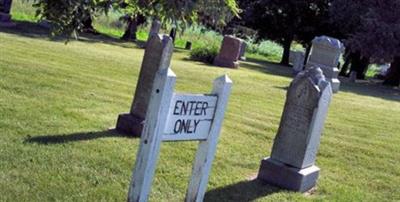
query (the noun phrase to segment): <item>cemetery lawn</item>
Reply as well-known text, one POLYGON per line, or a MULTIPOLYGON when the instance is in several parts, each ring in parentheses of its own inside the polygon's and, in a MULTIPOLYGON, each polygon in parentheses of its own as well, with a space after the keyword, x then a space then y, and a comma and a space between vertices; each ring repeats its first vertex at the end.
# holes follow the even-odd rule
MULTIPOLYGON (((66 45, 61 41, 51 41, 41 35, 10 31, 0 32, 0 201, 125 201, 140 139, 124 137, 108 130, 115 126, 118 114, 129 111, 144 50, 130 43, 118 43, 112 40, 99 40, 73 41, 66 45)), ((286 88, 291 80, 290 68, 254 59, 241 63, 241 68, 237 70, 218 68, 188 60, 188 52, 177 49, 173 56, 172 69, 177 75, 177 90, 183 92, 194 92, 205 93, 211 90, 213 78, 228 73, 234 84, 209 181, 205 201, 310 201, 400 201, 400 91, 370 83, 342 84, 340 93, 334 95, 326 123, 316 164, 321 170, 317 188, 309 194, 294 193, 263 184, 253 179, 257 173, 261 159, 269 155, 279 123, 284 104, 286 88)), ((151 194, 150 201, 183 201, 197 144, 193 142, 163 143, 151 194)))

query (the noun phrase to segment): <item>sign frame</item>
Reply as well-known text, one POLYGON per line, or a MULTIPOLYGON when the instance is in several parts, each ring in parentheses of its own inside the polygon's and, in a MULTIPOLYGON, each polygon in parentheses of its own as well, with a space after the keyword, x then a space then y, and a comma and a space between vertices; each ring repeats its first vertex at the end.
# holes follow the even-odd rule
POLYGON ((163 68, 158 71, 156 75, 144 124, 144 128, 141 135, 140 144, 129 188, 128 197, 128 202, 143 202, 147 201, 150 192, 162 141, 182 141, 193 140, 200 141, 192 169, 192 174, 186 194, 185 201, 190 202, 194 201, 199 202, 203 201, 208 182, 209 175, 214 157, 223 121, 226 108, 231 90, 232 82, 228 76, 224 75, 214 80, 213 89, 210 94, 203 95, 189 94, 174 94, 174 90, 176 82, 176 76, 170 68, 163 68), (216 103, 208 133, 206 136, 200 138, 180 137, 174 137, 165 133, 166 127, 168 123, 168 116, 173 98, 178 95, 189 96, 216 96, 216 103))

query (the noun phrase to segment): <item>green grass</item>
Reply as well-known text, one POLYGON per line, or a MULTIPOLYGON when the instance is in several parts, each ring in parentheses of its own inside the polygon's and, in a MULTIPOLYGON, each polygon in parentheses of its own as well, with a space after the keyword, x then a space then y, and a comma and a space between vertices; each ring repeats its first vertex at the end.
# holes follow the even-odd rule
MULTIPOLYGON (((0 201, 125 201, 138 146, 139 139, 122 137, 107 130, 114 127, 118 114, 129 111, 144 51, 131 43, 117 43, 105 40, 73 41, 66 45, 61 41, 51 41, 41 35, 30 35, 28 30, 17 31, 9 30, 0 31, 0 201)), ((261 159, 269 155, 274 138, 278 128, 286 93, 285 89, 291 81, 289 68, 254 59, 242 63, 238 70, 218 68, 200 63, 188 61, 188 51, 177 50, 173 57, 172 68, 177 75, 177 92, 209 92, 214 78, 225 73, 230 76, 234 84, 208 186, 206 201, 246 201, 250 200, 269 201, 400 201, 400 94, 399 90, 366 83, 343 83, 339 94, 335 94, 329 112, 316 164, 322 169, 315 194, 307 195, 285 191, 250 180, 257 173, 261 159)), ((163 143, 151 194, 151 201, 183 201, 197 144, 193 142, 178 143, 163 143)))

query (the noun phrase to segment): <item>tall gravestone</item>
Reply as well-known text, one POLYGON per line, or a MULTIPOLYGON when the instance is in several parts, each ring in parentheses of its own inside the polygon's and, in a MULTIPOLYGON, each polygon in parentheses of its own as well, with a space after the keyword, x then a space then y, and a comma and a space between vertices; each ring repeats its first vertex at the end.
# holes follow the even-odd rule
POLYGON ((339 91, 340 82, 338 78, 339 71, 337 67, 338 66, 340 57, 344 50, 343 44, 337 39, 330 37, 325 36, 321 36, 313 39, 312 46, 309 57, 306 64, 306 68, 309 68, 313 66, 317 66, 321 68, 327 80, 331 83, 333 92, 335 93, 339 91))
POLYGON ((164 35, 162 36, 156 34, 151 36, 151 37, 147 44, 143 60, 141 67, 140 72, 132 105, 129 113, 120 114, 117 121, 116 129, 121 132, 131 135, 136 136, 140 136, 143 126, 143 122, 145 118, 149 102, 154 79, 156 72, 160 69, 169 67, 172 55, 173 49, 172 41, 170 37, 164 35))
POLYGON ((10 12, 11 10, 12 0, 0 0, 0 26, 7 27, 15 26, 16 25, 12 22, 11 21, 11 17, 10 12))
POLYGON ((291 83, 287 93, 286 101, 277 136, 275 138, 272 150, 271 156, 262 160, 258 175, 258 178, 276 186, 295 191, 304 192, 315 186, 319 173, 320 169, 314 165, 326 116, 332 95, 331 85, 325 78, 320 68, 311 67, 310 69, 300 72, 291 83))
POLYGON ((238 68, 239 64, 238 60, 239 58, 242 41, 241 39, 235 37, 230 35, 226 35, 223 39, 219 54, 216 57, 213 62, 214 65, 222 67, 234 68, 238 68))

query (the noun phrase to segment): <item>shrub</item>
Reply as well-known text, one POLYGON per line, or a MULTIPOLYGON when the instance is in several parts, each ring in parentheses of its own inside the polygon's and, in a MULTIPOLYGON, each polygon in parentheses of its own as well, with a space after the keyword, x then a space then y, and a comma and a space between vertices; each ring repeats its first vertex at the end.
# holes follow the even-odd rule
POLYGON ((195 47, 191 50, 190 55, 190 59, 207 63, 212 64, 214 59, 217 55, 219 50, 219 45, 218 45, 215 43, 202 43, 202 44, 195 47))

